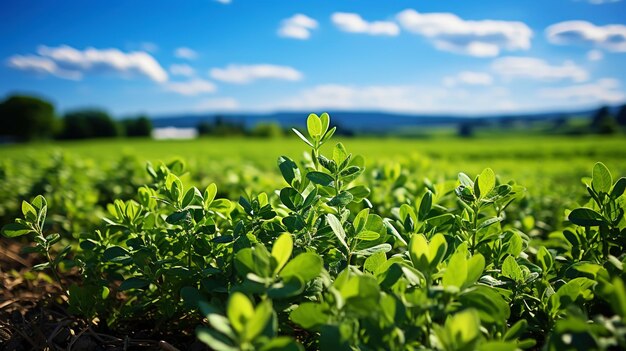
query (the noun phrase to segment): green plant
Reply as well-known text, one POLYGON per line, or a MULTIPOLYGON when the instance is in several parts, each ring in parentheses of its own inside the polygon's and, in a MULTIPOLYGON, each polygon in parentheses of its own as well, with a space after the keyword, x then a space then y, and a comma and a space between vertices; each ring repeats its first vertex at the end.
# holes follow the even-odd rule
POLYGON ((532 206, 526 202, 526 189, 512 181, 505 182, 488 167, 473 178, 461 172, 456 179, 422 180, 407 177, 409 167, 394 163, 367 165, 363 157, 349 153, 341 142, 327 148, 334 133, 328 114, 309 115, 306 134, 294 131, 310 148, 299 162, 282 155, 277 162, 282 181, 273 188, 247 188, 236 202, 225 199, 213 182, 202 188, 186 185, 189 176, 182 161, 146 166, 149 182, 138 187, 135 195, 111 202, 103 225, 80 235, 74 249, 53 250, 60 236, 46 234, 56 223, 45 224, 46 201, 42 196, 22 206, 23 218, 2 228, 5 236, 14 237, 34 233, 36 249, 48 262, 44 265, 57 276, 61 262, 79 268, 83 281, 68 288, 70 312, 92 319, 97 317, 113 330, 141 319, 153 321, 156 329, 164 329, 174 324, 183 331, 195 330, 198 339, 214 350, 289 350, 312 349, 353 350, 418 350, 618 349, 626 347, 626 291, 624 287, 626 220, 625 177, 615 181, 602 162, 594 166, 591 179, 584 179, 590 199, 582 206, 566 212, 565 229, 547 234, 536 229, 532 206))

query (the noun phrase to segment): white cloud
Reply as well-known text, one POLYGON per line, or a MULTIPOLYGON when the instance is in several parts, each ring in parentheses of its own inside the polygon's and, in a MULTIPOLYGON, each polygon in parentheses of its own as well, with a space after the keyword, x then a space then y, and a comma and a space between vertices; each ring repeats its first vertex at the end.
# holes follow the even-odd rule
POLYGON ((220 3, 223 4, 228 4, 232 3, 232 0, 215 0, 215 1, 220 3))
POLYGON ((195 70, 190 66, 186 64, 171 64, 169 68, 170 73, 173 75, 181 76, 190 77, 195 75, 195 70))
POLYGON ((594 5, 600 5, 604 4, 620 2, 622 0, 586 0, 586 2, 587 2, 594 5))
POLYGON ((79 50, 66 45, 57 47, 40 46, 37 51, 39 56, 25 56, 15 55, 9 59, 9 66, 14 68, 52 74, 63 78, 80 79, 87 73, 107 73, 114 72, 125 76, 140 75, 157 82, 167 81, 168 77, 167 73, 151 55, 143 51, 125 52, 113 48, 105 49, 88 48, 84 50, 79 50))
POLYGON ((237 84, 247 84, 260 79, 269 79, 293 81, 297 81, 301 80, 303 76, 302 73, 291 67, 267 64, 243 65, 231 64, 224 68, 214 68, 210 70, 211 77, 217 80, 237 84))
POLYGON ((217 89, 214 83, 206 80, 200 79, 194 79, 189 81, 181 82, 170 82, 164 85, 164 89, 168 91, 177 93, 183 95, 190 96, 194 96, 203 94, 214 93, 217 89))
POLYGON ((174 52, 174 56, 178 58, 190 60, 195 60, 198 56, 197 52, 190 48, 186 47, 178 47, 174 52))
POLYGON ((398 13, 397 18, 402 27, 409 32, 420 35, 430 39, 437 49, 450 52, 480 57, 491 57, 499 55, 502 50, 528 50, 531 46, 532 31, 524 22, 491 20, 465 20, 452 13, 420 13, 412 9, 408 9, 398 13))
POLYGON ((545 81, 555 81, 568 79, 572 81, 579 82, 584 81, 588 79, 588 72, 581 67, 570 61, 566 61, 561 65, 552 65, 541 59, 529 57, 502 57, 494 60, 491 66, 494 72, 505 79, 524 78, 545 81))
POLYGON ((212 98, 203 100, 195 106, 196 111, 229 111, 236 110, 240 107, 239 102, 235 99, 231 97, 226 97, 222 98, 212 98))
POLYGON ((311 34, 311 30, 318 28, 318 22, 314 19, 307 16, 303 14, 297 14, 293 16, 282 21, 281 26, 278 31, 278 35, 282 37, 292 38, 297 39, 304 40, 309 39, 311 34))
POLYGON ((568 45, 570 44, 595 47, 617 52, 626 52, 626 25, 617 24, 613 24, 602 26, 598 26, 586 21, 565 21, 549 26, 546 30, 546 34, 548 41, 554 44, 568 45))
POLYGON ((453 87, 459 85, 467 85, 484 86, 488 86, 493 84, 493 78, 490 74, 482 72, 463 71, 455 76, 449 76, 444 78, 443 82, 445 86, 449 87, 453 87))
POLYGON ((159 49, 158 45, 152 42, 141 42, 139 46, 143 52, 144 51, 151 53, 154 53, 158 51, 159 49))
POLYGON ((342 31, 353 33, 360 33, 372 35, 378 35, 395 36, 399 34, 400 30, 396 23, 388 21, 380 21, 366 22, 359 14, 353 13, 349 13, 337 12, 332 14, 331 19, 334 24, 342 31))
POLYGON ((590 83, 570 86, 557 88, 546 88, 538 91, 538 95, 545 99, 557 100, 563 102, 580 104, 605 103, 616 104, 626 101, 626 94, 620 88, 620 83, 617 79, 606 78, 590 83))
POLYGON ((358 86, 335 84, 324 84, 300 91, 297 95, 278 103, 274 108, 281 109, 295 109, 316 110, 327 109, 348 110, 353 109, 360 110, 403 111, 412 111, 429 108, 434 106, 433 100, 437 94, 446 94, 435 89, 423 89, 415 86, 393 85, 369 86, 358 86))
POLYGON ((593 50, 588 51, 586 56, 589 61, 599 61, 603 59, 604 57, 604 55, 602 51, 595 49, 593 50))
POLYGON ((430 86, 406 85, 368 85, 364 86, 336 84, 323 84, 300 90, 280 101, 269 102, 256 108, 260 110, 301 110, 312 111, 335 110, 356 110, 381 111, 401 113, 457 113, 461 114, 474 113, 483 113, 487 111, 491 113, 509 111, 515 102, 511 101, 508 90, 504 88, 496 87, 470 91, 462 89, 449 89, 430 86))
POLYGON ((60 69, 56 63, 56 62, 49 58, 32 55, 14 55, 9 58, 7 62, 8 66, 15 69, 32 72, 45 75, 48 74, 56 76, 61 78, 74 80, 78 80, 82 78, 82 73, 75 71, 68 71, 60 69))

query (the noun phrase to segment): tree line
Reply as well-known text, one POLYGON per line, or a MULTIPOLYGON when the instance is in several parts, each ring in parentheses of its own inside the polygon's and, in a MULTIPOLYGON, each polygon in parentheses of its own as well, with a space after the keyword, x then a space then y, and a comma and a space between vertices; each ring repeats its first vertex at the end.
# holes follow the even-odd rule
POLYGON ((527 130, 535 130, 535 132, 552 135, 569 135, 600 134, 604 135, 615 134, 622 132, 626 134, 626 103, 618 108, 612 108, 608 106, 603 106, 592 112, 587 115, 565 114, 559 117, 548 120, 544 119, 528 119, 528 117, 491 119, 487 118, 473 119, 458 124, 457 135, 460 137, 472 137, 477 129, 489 128, 496 131, 527 130), (540 124, 539 128, 533 126, 536 124, 540 124), (579 119, 581 123, 577 122, 579 119))
POLYGON ((53 104, 37 97, 21 95, 12 95, 0 103, 0 138, 9 141, 29 141, 51 139, 80 139, 122 137, 143 137, 150 136, 153 128, 151 120, 146 116, 138 116, 120 120, 116 120, 104 110, 94 109, 84 109, 71 111, 59 116, 56 111, 53 104))

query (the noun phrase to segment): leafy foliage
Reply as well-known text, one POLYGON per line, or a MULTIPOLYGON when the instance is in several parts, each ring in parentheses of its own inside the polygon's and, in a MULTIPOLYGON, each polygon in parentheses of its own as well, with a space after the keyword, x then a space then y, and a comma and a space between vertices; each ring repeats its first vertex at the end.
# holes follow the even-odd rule
POLYGON ((183 162, 147 166, 149 181, 136 187, 136 195, 111 200, 103 228, 80 234, 78 248, 52 249, 62 236, 43 232, 57 224, 46 222, 47 202, 41 195, 22 205, 23 218, 2 228, 5 237, 33 236, 36 250, 49 259, 43 268, 60 275, 60 266, 79 266, 84 281, 65 289, 73 313, 105 321, 111 328, 138 318, 151 318, 162 323, 195 316, 197 338, 214 350, 299 350, 303 349, 358 350, 382 349, 387 350, 434 349, 438 350, 599 349, 626 349, 626 293, 624 275, 626 235, 625 202, 626 178, 615 179, 601 162, 593 166, 592 177, 584 180, 590 201, 565 213, 565 228, 543 237, 526 233, 520 215, 510 210, 511 203, 524 201, 526 189, 513 181, 503 182, 490 167, 473 177, 461 172, 456 180, 410 184, 395 165, 374 170, 379 176, 373 181, 362 180, 367 168, 363 157, 351 153, 339 142, 325 154, 321 147, 329 144, 336 129, 331 127, 329 114, 308 116, 306 133, 293 130, 309 150, 301 162, 282 155, 276 163, 283 179, 280 188, 269 192, 247 192, 235 202, 224 198, 215 183, 202 188, 186 186, 183 162))

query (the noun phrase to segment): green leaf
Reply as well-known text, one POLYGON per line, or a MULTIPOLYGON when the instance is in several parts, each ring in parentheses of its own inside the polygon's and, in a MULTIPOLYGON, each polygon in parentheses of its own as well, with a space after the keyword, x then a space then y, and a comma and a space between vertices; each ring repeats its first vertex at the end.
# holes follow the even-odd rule
POLYGON ((466 255, 467 253, 467 245, 463 242, 457 249, 450 259, 447 267, 443 275, 442 280, 442 284, 444 288, 451 287, 461 288, 466 280, 468 271, 466 255))
POLYGON ((438 264, 442 262, 447 251, 448 246, 444 234, 438 233, 432 237, 429 246, 429 263, 431 269, 435 269, 438 264))
POLYGON ((390 244, 384 243, 383 244, 379 244, 371 247, 359 250, 353 253, 356 255, 367 256, 368 256, 382 252, 385 253, 391 251, 392 248, 390 244))
POLYGON ((215 183, 211 183, 206 189, 204 193, 204 204, 205 208, 210 208, 210 207, 216 196, 217 192, 217 187, 215 183))
POLYGON ((322 122, 320 118, 315 114, 310 114, 307 119, 307 129, 310 136, 314 139, 316 139, 320 137, 322 133, 322 122))
POLYGON ((108 248, 103 252, 103 256, 104 260, 114 262, 119 262, 124 260, 130 258, 129 254, 127 250, 119 246, 113 246, 108 248))
POLYGON ((279 236, 276 240, 272 248, 271 254, 276 260, 277 264, 274 270, 274 274, 276 274, 282 269, 289 259, 291 255, 293 248, 293 240, 291 234, 285 233, 279 236))
POLYGON ((3 236, 10 238, 16 237, 28 234, 32 232, 34 232, 31 228, 23 224, 17 223, 11 223, 2 227, 2 232, 3 236))
POLYGON ((308 145, 313 148, 314 146, 307 138, 296 129, 294 128, 292 128, 292 131, 302 140, 308 145))
POLYGON ((559 311, 563 310, 580 298, 586 296, 590 298, 591 297, 590 290, 596 283, 595 281, 584 277, 575 278, 560 287, 554 294, 550 296, 549 302, 550 310, 553 316, 558 314, 559 311))
POLYGON ((284 278, 288 278, 292 276, 297 276, 305 282, 312 280, 320 275, 323 267, 323 260, 318 254, 310 252, 305 252, 295 257, 287 263, 280 273, 279 275, 284 278))
POLYGON ((617 180, 617 181, 613 187, 610 196, 612 199, 616 199, 622 195, 626 190, 626 178, 622 177, 617 180))
POLYGON ((467 261, 467 277, 463 285, 466 287, 470 285, 475 283, 482 276, 485 266, 485 258, 480 254, 478 253, 473 256, 467 261))
POLYGON ((515 351, 519 350, 519 346, 516 342, 494 341, 488 341, 481 344, 477 351, 515 351))
POLYGON ((399 209, 399 217, 404 226, 407 231, 413 231, 414 227, 417 222, 417 217, 415 214, 415 212, 411 206, 407 204, 402 204, 399 209))
POLYGON ((472 188, 474 187, 474 183, 469 176, 462 172, 458 174, 458 177, 460 184, 467 188, 473 189, 472 188))
POLYGON ((479 176, 478 181, 478 186, 480 190, 480 198, 485 198, 490 191, 495 187, 496 179, 494 171, 490 168, 486 168, 479 176))
POLYGON ((607 167, 603 163, 599 162, 594 165, 592 173, 592 188, 598 193, 609 193, 610 189, 613 184, 612 181, 612 177, 607 167))
POLYGON ((325 324, 329 322, 329 316, 326 314, 322 305, 318 303, 308 302, 304 302, 296 309, 290 314, 290 319, 295 323, 306 329, 313 329, 325 324))
POLYGON ((482 285, 477 285, 460 296, 460 302, 463 306, 475 309, 478 313, 481 320, 486 323, 505 326, 510 316, 510 309, 509 304, 495 288, 482 285))
POLYGON ((185 194, 182 201, 181 205, 184 209, 185 208, 191 204, 194 200, 196 198, 201 198, 202 196, 199 190, 195 187, 191 187, 185 194))
POLYGON ((328 113, 325 112, 320 115, 320 118, 322 126, 322 135, 325 135, 329 128, 330 124, 330 117, 328 113))
POLYGON ((334 178, 331 176, 325 173, 316 171, 312 171, 312 172, 307 173, 306 177, 312 182, 319 185, 326 186, 332 186, 334 183, 334 178))
POLYGON ((218 351, 239 351, 240 349, 234 346, 233 346, 232 342, 225 337, 215 331, 210 329, 206 327, 198 327, 196 330, 196 336, 199 340, 207 345, 212 349, 218 351))
POLYGON ((234 261, 236 269, 240 276, 245 277, 248 273, 255 272, 256 265, 255 265, 253 256, 253 252, 251 248, 244 248, 236 253, 234 261))
POLYGON ((283 217, 282 223, 284 224, 288 231, 294 233, 301 230, 305 228, 306 224, 300 215, 291 215, 284 218, 283 217))
POLYGON ((372 231, 365 230, 360 232, 356 235, 356 239, 357 239, 365 241, 370 241, 377 240, 380 236, 380 234, 376 232, 372 231))
POLYGON ((427 240, 423 234, 413 234, 410 239, 409 244, 409 252, 413 266, 417 269, 421 271, 427 271, 429 266, 429 246, 427 240))
POLYGON ((300 205, 303 203, 304 199, 300 193, 296 190, 290 187, 285 188, 281 189, 279 196, 283 204, 288 208, 293 211, 297 211, 300 205))
POLYGON ((360 185, 351 188, 347 190, 353 197, 353 201, 357 202, 362 200, 366 198, 370 195, 370 189, 365 186, 360 185))
POLYGON ((509 328, 504 336, 504 340, 510 341, 514 341, 522 336, 522 335, 525 331, 528 325, 528 323, 525 319, 521 319, 516 323, 509 328))
POLYGON ((40 211, 45 207, 47 207, 47 202, 45 198, 41 195, 37 195, 31 202, 31 203, 36 209, 40 211))
POLYGON ((28 221, 33 222, 37 220, 37 212, 33 206, 27 202, 26 201, 22 201, 22 212, 24 216, 28 221))
POLYGON ((609 302, 613 308, 613 311, 622 317, 623 321, 626 317, 626 288, 622 279, 618 277, 614 278, 610 287, 610 290, 605 298, 609 302))
POLYGON ((348 157, 348 154, 343 144, 341 143, 337 143, 334 148, 333 150, 333 154, 332 158, 334 162, 338 165, 342 164, 344 160, 348 157))
POLYGON ((436 334, 441 344, 446 345, 443 349, 452 350, 471 350, 475 349, 474 344, 480 336, 480 320, 476 311, 472 309, 467 309, 448 317, 443 329, 439 328, 436 329, 436 334))
POLYGON ((379 252, 377 253, 369 256, 365 261, 363 267, 365 271, 368 271, 372 273, 376 273, 377 272, 379 267, 384 264, 387 260, 386 254, 383 252, 379 252))
POLYGON ((326 217, 327 221, 333 232, 339 240, 342 245, 348 250, 350 250, 346 242, 346 235, 342 225, 340 221, 332 214, 328 214, 326 217))
POLYGON ((299 276, 291 276, 279 282, 275 283, 267 290, 267 294, 270 298, 275 299, 280 299, 292 297, 298 295, 304 291, 305 284, 299 276))
POLYGON ((507 256, 503 263, 501 270, 502 275, 511 279, 516 282, 523 282, 524 278, 523 273, 519 265, 516 261, 514 257, 510 256, 507 256))
POLYGON ((418 212, 418 219, 423 222, 430 211, 432 207, 432 198, 433 200, 432 194, 428 189, 421 200, 418 212))
POLYGON ((180 222, 187 220, 191 220, 191 215, 189 210, 185 210, 183 211, 175 212, 171 214, 166 218, 166 222, 170 224, 177 224, 180 222))
POLYGON ((249 300, 247 296, 239 292, 234 292, 230 297, 228 302, 227 309, 227 315, 230 322, 233 328, 237 333, 241 335, 244 331, 249 320, 254 314, 254 308, 251 301, 249 300))
POLYGON ((281 156, 278 160, 279 169, 283 177, 288 184, 292 185, 294 180, 300 180, 301 176, 300 171, 296 163, 292 160, 286 156, 281 156))
MULTIPOLYGON (((214 329, 218 331, 232 340, 236 340, 237 336, 231 327, 229 320, 225 317, 214 312, 213 313, 209 313, 206 317, 209 323, 214 329)), ((200 304, 202 305, 205 303, 203 302, 200 304)))
POLYGON ((232 204, 231 204, 230 200, 221 198, 222 199, 217 199, 212 202, 210 206, 211 209, 215 211, 221 212, 225 212, 231 209, 232 204))
POLYGON ((346 191, 342 191, 337 195, 330 200, 326 203, 330 206, 346 206, 352 202, 354 198, 353 197, 351 193, 346 191))
POLYGON ((366 208, 362 210, 355 216, 355 218, 353 222, 353 226, 356 232, 359 232, 363 230, 367 222, 369 214, 369 210, 370 209, 366 208))
POLYGON ((242 336, 244 340, 249 341, 253 340, 262 333, 268 323, 271 319, 273 314, 273 308, 270 300, 265 300, 260 303, 254 311, 254 312, 247 321, 246 327, 242 336))
POLYGON ((142 289, 148 287, 150 283, 148 280, 140 278, 134 277, 132 277, 122 282, 119 288, 119 291, 125 291, 131 289, 142 289))
POLYGON ((321 141, 322 143, 327 141, 328 140, 333 136, 336 131, 337 127, 333 127, 324 135, 321 141))
POLYGON ((569 213, 568 220, 576 225, 589 227, 592 226, 599 226, 605 222, 603 216, 594 210, 587 208, 578 208, 569 213))
POLYGON ((353 179, 355 174, 361 172, 361 168, 356 166, 349 166, 349 167, 340 172, 340 176, 344 179, 350 178, 348 179, 353 179))
POLYGON ((538 249, 537 256, 537 260, 541 267, 543 272, 546 273, 550 271, 553 266, 554 262, 554 260, 551 254, 546 247, 542 246, 538 249))
POLYGON ((297 342, 289 337, 285 336, 281 336, 272 339, 267 343, 263 345, 260 349, 260 351, 304 351, 304 348, 297 342))

